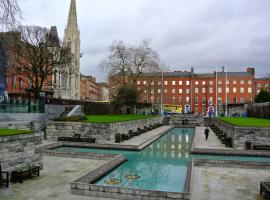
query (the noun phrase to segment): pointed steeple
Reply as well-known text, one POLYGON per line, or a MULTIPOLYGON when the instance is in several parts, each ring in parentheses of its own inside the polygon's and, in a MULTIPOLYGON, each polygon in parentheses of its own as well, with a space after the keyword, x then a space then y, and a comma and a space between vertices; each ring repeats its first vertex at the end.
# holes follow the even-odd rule
POLYGON ((66 67, 68 67, 69 75, 68 73, 69 81, 69 88, 66 90, 70 92, 69 95, 69 99, 80 99, 80 32, 78 28, 77 19, 76 0, 71 0, 69 13, 67 25, 65 28, 64 41, 63 39, 64 47, 70 48, 71 53, 74 57, 71 63, 66 67))
POLYGON ((69 14, 68 19, 67 28, 71 28, 77 30, 78 30, 77 19, 76 1, 77 0, 71 0, 69 14))

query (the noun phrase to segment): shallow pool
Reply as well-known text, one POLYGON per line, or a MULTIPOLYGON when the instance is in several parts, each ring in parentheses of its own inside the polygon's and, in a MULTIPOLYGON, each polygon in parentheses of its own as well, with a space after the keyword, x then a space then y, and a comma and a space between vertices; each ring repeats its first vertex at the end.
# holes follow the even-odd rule
POLYGON ((253 161, 263 161, 270 162, 270 158, 266 157, 227 156, 197 155, 189 154, 191 145, 191 140, 195 130, 192 128, 175 128, 141 151, 128 151, 120 150, 98 149, 85 148, 65 147, 58 148, 57 150, 61 151, 84 152, 90 152, 108 154, 122 154, 128 157, 128 161, 124 163, 105 176, 98 180, 96 184, 101 185, 105 185, 125 187, 172 192, 181 192, 183 191, 186 175, 188 162, 193 158, 209 159, 216 160, 230 160, 253 161))

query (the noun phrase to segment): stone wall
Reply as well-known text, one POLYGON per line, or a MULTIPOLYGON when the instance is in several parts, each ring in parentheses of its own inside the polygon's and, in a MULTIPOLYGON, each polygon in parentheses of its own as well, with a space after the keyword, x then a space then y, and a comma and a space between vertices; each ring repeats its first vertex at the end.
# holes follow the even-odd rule
POLYGON ((156 118, 144 119, 140 120, 136 120, 124 122, 112 123, 94 123, 72 122, 51 122, 47 125, 46 132, 46 139, 51 140, 57 141, 58 137, 71 137, 76 133, 80 133, 82 137, 90 137, 96 139, 96 143, 101 144, 107 144, 114 143, 115 135, 120 133, 123 134, 127 134, 129 130, 135 131, 139 128, 143 128, 144 126, 148 126, 151 124, 162 123, 163 117, 158 117, 156 118))
POLYGON ((168 124, 169 125, 182 126, 183 124, 183 120, 186 120, 186 124, 185 122, 184 126, 194 126, 192 127, 198 126, 202 126, 204 123, 204 117, 202 116, 191 114, 173 114, 175 115, 167 116, 166 117, 168 124))
POLYGON ((19 121, 44 121, 48 120, 48 115, 45 113, 1 113, 0 118, 0 122, 4 122, 19 121))
POLYGON ((34 123, 32 122, 19 122, 13 121, 15 122, 0 122, 0 128, 7 129, 12 129, 27 130, 32 130, 34 127, 34 123))
POLYGON ((53 119, 60 116, 65 110, 65 106, 61 105, 47 105, 46 103, 45 108, 45 113, 1 113, 0 118, 0 122, 5 122, 24 121, 46 121, 50 119, 53 119))
POLYGON ((270 127, 241 127, 235 126, 214 118, 211 119, 212 124, 213 124, 220 128, 227 136, 232 138, 233 142, 233 148, 238 150, 242 150, 246 149, 246 142, 251 142, 252 146, 255 145, 270 145, 270 127))
POLYGON ((38 165, 42 168, 43 166, 41 150, 41 146, 43 134, 42 132, 37 132, 29 134, 24 134, 9 136, 4 136, 0 137, 0 163, 2 167, 5 171, 12 171, 24 165, 25 164, 31 164, 38 165))

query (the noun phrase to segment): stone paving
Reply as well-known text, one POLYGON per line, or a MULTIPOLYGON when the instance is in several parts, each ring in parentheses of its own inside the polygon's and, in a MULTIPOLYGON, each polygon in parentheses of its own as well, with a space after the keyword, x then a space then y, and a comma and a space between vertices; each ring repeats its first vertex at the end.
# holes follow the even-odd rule
POLYGON ((75 195, 71 195, 70 191, 70 187, 69 183, 106 163, 108 161, 100 160, 94 160, 86 159, 54 157, 48 156, 44 156, 44 170, 42 170, 40 176, 29 180, 24 181, 23 184, 18 183, 14 184, 11 184, 9 189, 0 188, 0 200, 87 200, 92 200, 101 199, 103 198, 88 197, 75 195))
POLYGON ((230 150, 234 150, 231 148, 225 147, 225 145, 221 143, 221 142, 219 139, 211 129, 209 128, 210 131, 209 136, 207 141, 205 138, 204 131, 206 127, 196 127, 195 133, 194 138, 195 136, 194 141, 193 148, 206 149, 215 149, 230 150))
POLYGON ((191 190, 192 196, 191 200, 255 200, 262 200, 263 198, 259 195, 260 187, 260 182, 270 180, 270 170, 264 169, 249 169, 231 168, 215 167, 211 167, 195 166, 193 169, 193 173, 191 181, 191 190))
POLYGON ((137 136, 129 140, 125 141, 119 144, 122 145, 140 145, 153 138, 160 135, 160 133, 164 132, 172 127, 173 126, 162 126, 158 128, 157 128, 142 134, 142 135, 137 136))

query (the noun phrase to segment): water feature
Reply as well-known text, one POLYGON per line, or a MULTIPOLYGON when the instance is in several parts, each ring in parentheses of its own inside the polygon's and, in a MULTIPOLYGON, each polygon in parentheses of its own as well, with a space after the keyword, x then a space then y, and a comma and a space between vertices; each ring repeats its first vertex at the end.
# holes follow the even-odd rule
POLYGON ((173 192, 182 192, 184 186, 186 175, 188 162, 193 158, 200 158, 216 160, 231 160, 254 161, 266 161, 270 162, 270 158, 262 157, 231 156, 198 155, 189 154, 192 136, 195 130, 191 128, 174 128, 165 135, 141 151, 125 151, 121 150, 99 149, 64 147, 56 149, 60 151, 87 152, 110 154, 122 154, 128 157, 128 161, 118 167, 97 181, 96 184, 101 185, 105 185, 125 187, 173 192))

